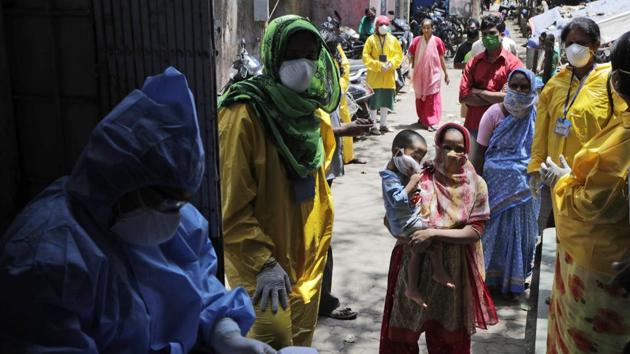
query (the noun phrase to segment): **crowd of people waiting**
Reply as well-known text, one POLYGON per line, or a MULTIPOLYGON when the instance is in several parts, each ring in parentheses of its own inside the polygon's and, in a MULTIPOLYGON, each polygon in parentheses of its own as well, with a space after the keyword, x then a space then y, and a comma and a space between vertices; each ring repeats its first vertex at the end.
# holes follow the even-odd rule
MULTIPOLYGON (((0 243, 0 352, 63 353, 185 353, 193 351, 224 353, 272 353, 290 346, 310 347, 319 313, 348 320, 357 315, 331 295, 333 206, 330 184, 342 174, 346 149, 343 138, 362 134, 376 127, 376 110, 380 110, 380 132, 390 132, 386 116, 393 107, 393 74, 402 57, 399 42, 388 32, 388 17, 376 17, 376 32, 367 38, 363 58, 376 93, 370 102, 370 120, 350 122, 343 114, 347 75, 343 53, 332 47, 308 19, 290 15, 271 20, 262 41, 263 75, 232 85, 219 100, 220 175, 226 275, 232 290, 227 290, 216 277, 216 256, 208 237, 208 223, 190 202, 200 185, 206 166, 193 99, 184 76, 173 68, 147 80, 142 90, 133 91, 95 128, 71 175, 56 181, 33 200, 14 221, 0 243)), ((386 212, 384 224, 398 241, 391 255, 379 353, 418 353, 419 334, 425 333, 429 353, 470 353, 472 333, 498 321, 490 290, 517 295, 525 290, 536 240, 553 214, 558 243, 547 347, 549 353, 621 352, 630 339, 630 218, 627 183, 630 158, 630 32, 618 38, 609 63, 596 64, 593 53, 599 46, 600 30, 590 18, 576 18, 563 29, 561 38, 569 61, 541 90, 535 77, 505 45, 501 20, 490 14, 478 25, 484 50, 467 60, 460 85, 460 101, 467 106, 464 124, 448 123, 438 127, 441 110, 440 81, 449 82, 441 41, 432 35, 431 21, 423 22, 423 34, 415 38, 410 50, 418 121, 422 129, 435 130, 436 158, 426 161, 427 142, 417 130, 403 130, 393 139, 392 158, 381 173, 386 212)))

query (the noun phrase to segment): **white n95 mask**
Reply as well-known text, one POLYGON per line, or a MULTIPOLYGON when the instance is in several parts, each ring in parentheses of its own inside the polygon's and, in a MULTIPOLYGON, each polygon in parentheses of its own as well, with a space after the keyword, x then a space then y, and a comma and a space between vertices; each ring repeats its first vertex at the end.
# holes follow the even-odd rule
POLYGON ((279 71, 280 80, 283 85, 298 93, 302 93, 307 90, 310 85, 313 76, 315 72, 315 63, 311 60, 303 58, 300 59, 290 60, 282 62, 279 71))
POLYGON ((378 29, 378 31, 380 35, 384 35, 388 33, 389 31, 389 27, 386 25, 381 25, 378 29))
POLYGON ((180 223, 181 217, 180 212, 172 213, 165 213, 147 208, 141 208, 122 215, 118 217, 111 229, 116 234, 122 239, 127 242, 134 245, 145 246, 158 245, 167 241, 174 236, 180 223))
POLYGON ((567 59, 572 66, 576 68, 581 68, 588 64, 591 57, 591 49, 576 43, 574 43, 565 49, 566 53, 567 59))

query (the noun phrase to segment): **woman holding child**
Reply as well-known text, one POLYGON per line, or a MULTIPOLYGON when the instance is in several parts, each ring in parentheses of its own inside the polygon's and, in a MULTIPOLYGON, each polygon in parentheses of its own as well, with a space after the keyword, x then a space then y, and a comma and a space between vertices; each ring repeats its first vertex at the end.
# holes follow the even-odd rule
POLYGON ((441 127, 436 134, 436 155, 433 169, 426 169, 421 172, 419 187, 419 213, 424 229, 413 232, 409 237, 401 238, 392 252, 381 335, 380 353, 419 353, 418 340, 421 333, 426 331, 427 345, 430 353, 470 353, 470 337, 475 331, 475 326, 482 328, 497 323, 496 311, 483 281, 483 255, 479 241, 489 214, 487 187, 482 178, 478 176, 467 158, 470 148, 470 136, 467 130, 458 124, 448 123, 441 127), (417 288, 426 307, 406 295, 409 280, 407 266, 414 252, 419 253, 420 267, 417 288), (434 280, 430 254, 440 249, 443 266, 452 281, 454 288, 434 280), (420 252, 429 247, 429 253, 420 252))

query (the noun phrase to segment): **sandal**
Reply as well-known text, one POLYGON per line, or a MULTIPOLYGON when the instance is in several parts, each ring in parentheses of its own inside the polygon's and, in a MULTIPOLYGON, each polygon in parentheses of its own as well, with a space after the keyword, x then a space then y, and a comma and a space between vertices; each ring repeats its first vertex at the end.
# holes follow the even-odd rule
POLYGON ((366 164, 367 162, 367 160, 359 158, 354 158, 348 162, 346 163, 349 164, 366 164))
POLYGON ((437 129, 436 128, 432 126, 428 126, 426 130, 430 132, 435 132, 437 129))
POLYGON ((357 318, 358 313, 354 311, 352 311, 350 307, 344 307, 342 308, 338 308, 327 314, 321 314, 321 316, 327 317, 338 320, 353 320, 357 318))

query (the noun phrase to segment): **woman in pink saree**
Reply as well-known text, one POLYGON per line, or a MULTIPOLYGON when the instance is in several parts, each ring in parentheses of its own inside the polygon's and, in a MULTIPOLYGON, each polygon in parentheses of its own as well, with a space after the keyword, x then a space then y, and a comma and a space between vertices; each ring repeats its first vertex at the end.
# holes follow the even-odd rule
POLYGON ((434 170, 426 169, 421 173, 419 211, 426 229, 417 231, 411 236, 412 240, 400 239, 392 252, 380 340, 380 354, 419 354, 418 339, 424 331, 429 354, 465 354, 471 351, 471 335, 479 328, 485 329, 489 326, 497 323, 496 310, 484 282, 483 254, 479 240, 490 214, 486 184, 466 158, 470 150, 470 136, 466 128, 455 123, 446 123, 436 134, 436 156, 433 162, 434 170), (420 277, 417 285, 428 307, 422 307, 405 295, 408 280, 407 271, 411 253, 408 243, 429 247, 432 241, 441 242, 444 267, 453 280, 456 288, 447 288, 431 279, 432 272, 429 257, 422 255, 420 277))
POLYGON ((444 59, 445 46, 440 38, 432 35, 433 29, 432 30, 433 22, 429 19, 425 19, 422 23, 422 35, 415 37, 410 46, 409 51, 413 68, 413 75, 412 80, 416 98, 416 110, 418 117, 418 122, 422 128, 431 131, 435 131, 434 125, 438 124, 441 116, 441 98, 440 94, 441 78, 441 70, 444 74, 444 79, 447 85, 450 83, 444 59))

